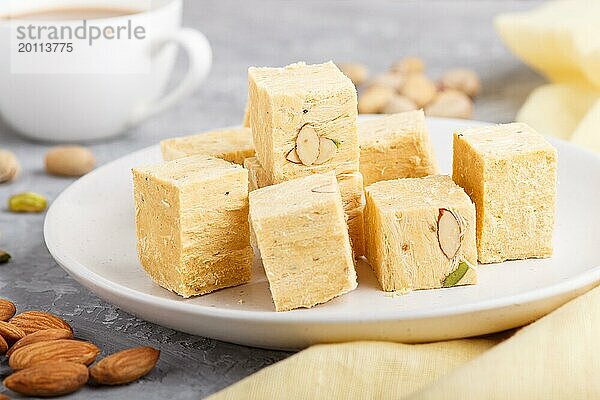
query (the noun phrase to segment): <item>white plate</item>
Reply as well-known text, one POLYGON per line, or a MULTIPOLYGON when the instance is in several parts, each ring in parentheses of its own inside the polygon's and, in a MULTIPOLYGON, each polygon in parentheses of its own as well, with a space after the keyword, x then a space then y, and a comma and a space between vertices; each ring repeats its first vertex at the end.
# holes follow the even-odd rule
MULTIPOLYGON (((562 141, 552 140, 559 153, 559 187, 554 255, 551 259, 518 261, 479 266, 479 284, 474 286, 414 292, 406 295, 394 297, 379 290, 373 274, 365 263, 358 265, 359 285, 357 290, 314 308, 278 313, 274 311, 267 282, 259 262, 255 263, 253 279, 249 284, 186 300, 156 285, 146 276, 137 259, 130 169, 134 166, 161 161, 159 147, 155 146, 134 153, 101 167, 74 183, 55 200, 47 215, 44 232, 48 248, 59 264, 79 282, 104 299, 144 319, 185 332, 251 346, 288 349, 304 347, 316 343, 356 340, 389 340, 409 342, 431 341, 485 334, 523 325, 540 317, 590 288, 600 280, 600 170, 600 157, 562 141)), ((442 172, 451 171, 451 134, 455 129, 478 124, 478 122, 429 118, 428 125, 442 172)))

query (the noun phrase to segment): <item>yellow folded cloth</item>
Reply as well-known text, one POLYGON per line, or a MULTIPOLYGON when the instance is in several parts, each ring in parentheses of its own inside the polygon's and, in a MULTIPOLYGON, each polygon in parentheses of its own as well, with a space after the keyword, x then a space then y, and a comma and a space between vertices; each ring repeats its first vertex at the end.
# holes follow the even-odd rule
POLYGON ((254 374, 210 397, 209 400, 242 399, 427 399, 566 399, 572 400, 600 398, 600 380, 597 375, 600 371, 600 288, 596 288, 519 331, 505 340, 495 339, 469 339, 413 345, 379 342, 357 342, 314 346, 254 374))
POLYGON ((527 123, 542 133, 559 137, 600 152, 600 0, 561 0, 547 2, 531 11, 505 14, 499 15, 494 21, 500 36, 512 52, 534 69, 544 75, 553 83, 541 87, 533 91, 517 115, 516 120, 527 123))

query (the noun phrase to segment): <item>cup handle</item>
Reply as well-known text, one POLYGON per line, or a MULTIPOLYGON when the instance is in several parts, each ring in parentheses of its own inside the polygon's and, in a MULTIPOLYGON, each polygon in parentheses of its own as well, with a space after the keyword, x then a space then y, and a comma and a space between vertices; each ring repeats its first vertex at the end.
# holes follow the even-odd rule
POLYGON ((134 112, 129 122, 130 125, 134 125, 142 121, 171 107, 182 99, 189 96, 199 85, 204 80, 210 69, 212 64, 212 52, 211 47, 206 37, 200 32, 196 30, 188 28, 183 28, 162 38, 152 45, 161 47, 169 43, 175 43, 185 50, 188 56, 188 71, 179 84, 170 92, 155 100, 141 106, 134 112))

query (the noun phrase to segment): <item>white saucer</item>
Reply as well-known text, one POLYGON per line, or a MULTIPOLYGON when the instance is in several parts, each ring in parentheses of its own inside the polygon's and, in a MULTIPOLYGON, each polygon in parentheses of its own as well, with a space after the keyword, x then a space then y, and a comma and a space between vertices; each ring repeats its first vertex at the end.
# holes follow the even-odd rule
MULTIPOLYGON (((600 278, 600 157, 563 141, 552 140, 559 153, 559 183, 554 255, 551 259, 518 261, 479 266, 479 285, 473 286, 415 292, 395 297, 380 291, 370 268, 362 262, 358 267, 359 287, 355 291, 315 308, 275 313, 266 280, 259 261, 255 261, 254 276, 249 284, 186 300, 154 284, 146 275, 137 261, 131 176, 130 169, 134 166, 161 161, 159 146, 153 146, 109 163, 76 181, 55 200, 46 217, 44 233, 47 245, 54 258, 70 275, 99 296, 144 319, 185 332, 251 346, 288 349, 301 348, 316 343, 356 340, 387 340, 417 342, 464 337, 500 331, 533 321, 594 286, 600 278)), ((449 172, 451 163, 451 136, 454 129, 481 124, 477 122, 442 119, 427 119, 430 132, 442 172, 449 172)))

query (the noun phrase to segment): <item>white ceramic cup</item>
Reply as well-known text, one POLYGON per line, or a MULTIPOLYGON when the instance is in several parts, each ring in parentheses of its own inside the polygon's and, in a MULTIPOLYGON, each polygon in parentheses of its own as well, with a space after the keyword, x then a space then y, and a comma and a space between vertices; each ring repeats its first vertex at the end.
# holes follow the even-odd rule
POLYGON ((192 93, 208 74, 212 60, 211 48, 205 36, 196 30, 182 27, 182 0, 10 0, 0 3, 0 114, 11 127, 25 136, 38 140, 61 142, 85 142, 117 135, 147 118, 165 110, 192 93), (112 8, 138 10, 135 14, 88 20, 89 24, 114 35, 119 26, 144 27, 144 39, 118 38, 111 40, 99 38, 90 45, 90 38, 66 40, 62 37, 46 48, 49 52, 33 51, 35 44, 46 47, 49 40, 31 40, 29 36, 23 40, 17 36, 17 27, 33 26, 34 31, 40 26, 50 27, 82 27, 83 20, 61 21, 31 21, 18 15, 44 10, 76 8, 112 8), (178 45, 188 55, 188 71, 175 88, 165 93, 176 59, 178 45), (71 43, 71 51, 51 49, 57 43, 71 43), (16 19, 1 18, 7 15, 17 15, 16 19), (25 52, 18 53, 19 48, 25 52))

